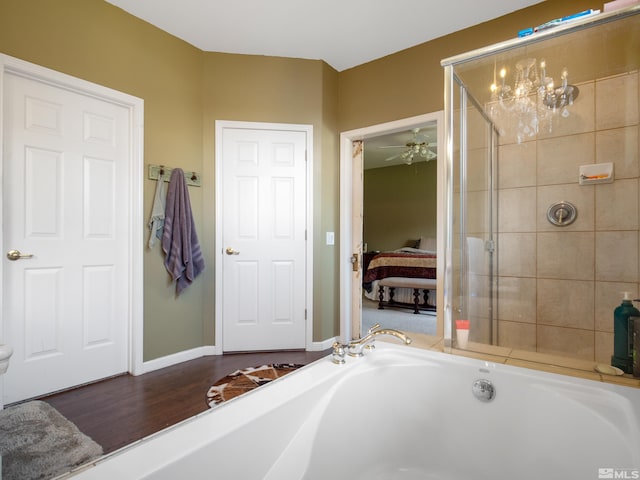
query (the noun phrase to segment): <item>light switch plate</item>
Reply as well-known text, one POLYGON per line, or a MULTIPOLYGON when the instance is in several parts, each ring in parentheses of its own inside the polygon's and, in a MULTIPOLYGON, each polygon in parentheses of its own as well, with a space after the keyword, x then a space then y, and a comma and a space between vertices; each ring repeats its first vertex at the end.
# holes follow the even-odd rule
POLYGON ((333 232, 326 232, 326 245, 334 245, 335 243, 335 233, 333 232))

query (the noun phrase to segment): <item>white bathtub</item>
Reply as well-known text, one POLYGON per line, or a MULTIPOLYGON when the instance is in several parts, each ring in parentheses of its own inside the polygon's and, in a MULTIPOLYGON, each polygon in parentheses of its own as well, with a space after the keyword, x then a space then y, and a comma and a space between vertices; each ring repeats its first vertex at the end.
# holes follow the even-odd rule
POLYGON ((78 479, 200 479, 245 480, 388 479, 507 480, 640 478, 640 390, 578 379, 378 342, 378 348, 361 358, 348 358, 346 365, 335 365, 327 357, 272 383, 120 451, 75 474, 78 479), (489 379, 495 387, 496 397, 488 402, 479 401, 472 393, 472 383, 478 379, 489 379))

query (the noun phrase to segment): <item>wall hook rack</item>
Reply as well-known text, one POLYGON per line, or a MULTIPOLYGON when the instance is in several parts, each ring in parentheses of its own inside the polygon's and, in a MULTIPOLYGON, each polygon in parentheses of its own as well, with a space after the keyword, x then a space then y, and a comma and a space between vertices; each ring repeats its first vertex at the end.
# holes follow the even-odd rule
MULTIPOLYGON (((148 177, 152 180, 157 180, 160 175, 165 174, 165 181, 168 182, 173 168, 162 165, 158 165, 150 164, 149 167, 148 177)), ((197 172, 191 171, 184 171, 185 180, 187 185, 196 186, 201 186, 201 176, 197 172)))

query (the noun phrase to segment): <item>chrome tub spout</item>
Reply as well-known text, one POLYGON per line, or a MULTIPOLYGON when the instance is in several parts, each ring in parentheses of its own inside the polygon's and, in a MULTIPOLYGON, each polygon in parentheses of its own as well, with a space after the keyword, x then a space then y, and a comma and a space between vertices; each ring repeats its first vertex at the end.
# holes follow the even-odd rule
POLYGON ((347 346, 347 351, 350 356, 359 357, 363 355, 363 349, 366 348, 370 349, 375 348, 374 343, 375 338, 380 335, 391 336, 397 338, 407 345, 411 343, 412 340, 402 332, 394 329, 380 328, 380 324, 376 324, 372 327, 371 327, 366 335, 360 339, 351 341, 347 346))

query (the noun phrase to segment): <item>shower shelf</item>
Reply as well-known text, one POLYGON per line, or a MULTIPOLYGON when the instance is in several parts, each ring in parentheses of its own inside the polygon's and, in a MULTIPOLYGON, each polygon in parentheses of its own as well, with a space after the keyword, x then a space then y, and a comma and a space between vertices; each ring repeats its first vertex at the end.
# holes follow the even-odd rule
POLYGON ((613 163, 599 163, 601 164, 584 165, 580 166, 579 177, 579 185, 587 185, 607 183, 612 183, 614 179, 613 172, 613 163))

